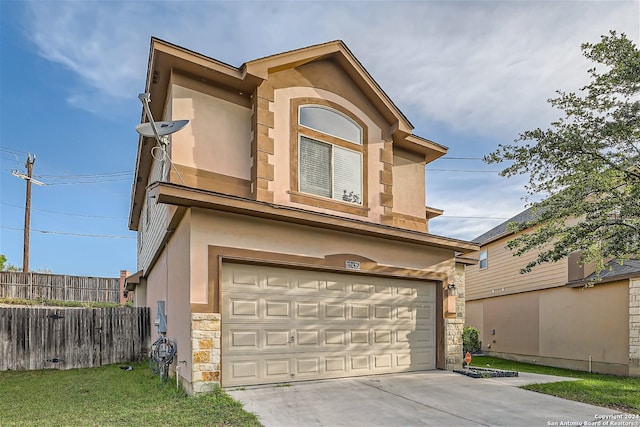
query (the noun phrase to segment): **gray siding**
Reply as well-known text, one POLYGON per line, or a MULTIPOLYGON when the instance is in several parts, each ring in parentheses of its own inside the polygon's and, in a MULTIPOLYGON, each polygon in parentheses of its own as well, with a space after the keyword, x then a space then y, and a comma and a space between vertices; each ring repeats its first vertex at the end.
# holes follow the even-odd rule
MULTIPOLYGON (((157 204, 154 199, 150 199, 147 191, 141 213, 140 222, 138 233, 138 270, 143 270, 147 271, 153 258, 161 243, 166 230, 168 213, 168 206, 163 204, 157 204)), ((159 181, 163 181, 162 172, 162 163, 156 160, 154 160, 148 184, 159 181)))

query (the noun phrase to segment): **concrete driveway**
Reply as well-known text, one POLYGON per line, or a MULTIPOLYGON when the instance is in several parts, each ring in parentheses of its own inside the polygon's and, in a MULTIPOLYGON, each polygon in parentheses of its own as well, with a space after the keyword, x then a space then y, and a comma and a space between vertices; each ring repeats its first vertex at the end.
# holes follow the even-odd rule
POLYGON ((617 425, 640 426, 640 420, 608 409, 570 401, 516 388, 525 384, 569 380, 565 378, 522 373, 516 378, 475 379, 447 371, 429 371, 424 372, 363 377, 344 379, 296 383, 284 386, 268 386, 226 390, 233 398, 242 402, 246 410, 255 413, 266 427, 287 426, 417 426, 421 425, 444 426, 530 426, 595 425, 612 426, 617 425))

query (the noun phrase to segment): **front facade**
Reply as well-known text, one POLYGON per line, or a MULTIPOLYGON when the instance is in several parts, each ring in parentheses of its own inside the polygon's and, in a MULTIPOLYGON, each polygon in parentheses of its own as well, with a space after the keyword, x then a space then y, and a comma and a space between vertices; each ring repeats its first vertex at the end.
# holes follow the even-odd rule
POLYGON ((428 234, 428 219, 443 212, 426 206, 424 166, 446 153, 445 147, 412 134, 412 126, 341 41, 331 42, 255 60, 236 68, 158 39, 152 39, 146 90, 151 94, 151 109, 156 120, 190 119, 189 125, 171 136, 165 157, 150 137, 140 139, 129 227, 138 231, 138 271, 129 281, 137 302, 155 309, 156 301, 166 301, 167 336, 177 342, 176 373, 189 392, 207 391, 214 385, 235 386, 455 367, 461 363, 461 332, 464 316, 464 264, 454 254, 475 249, 475 244, 428 234), (456 285, 457 292, 448 291, 449 284, 456 285))
POLYGON ((520 274, 519 270, 538 255, 534 251, 517 258, 506 248, 507 242, 517 236, 507 231, 507 223, 527 220, 532 211, 527 210, 475 239, 481 249, 466 255, 480 259, 478 264, 466 268, 466 325, 479 328, 483 352, 498 357, 572 369, 622 375, 640 376, 640 262, 631 260, 622 265, 612 261, 596 280, 593 265, 578 265, 579 253, 573 254, 561 262, 536 266, 530 273, 520 274))

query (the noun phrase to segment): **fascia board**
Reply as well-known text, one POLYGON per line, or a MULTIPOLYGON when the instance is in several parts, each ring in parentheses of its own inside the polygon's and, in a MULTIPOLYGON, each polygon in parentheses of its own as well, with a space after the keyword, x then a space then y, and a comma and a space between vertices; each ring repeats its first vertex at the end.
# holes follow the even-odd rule
POLYGON ((378 224, 309 211, 297 208, 255 201, 187 187, 175 184, 160 182, 156 182, 149 186, 149 190, 158 203, 164 203, 177 206, 196 207, 240 214, 293 223, 355 234, 399 241, 461 252, 478 250, 478 246, 470 242, 378 224))

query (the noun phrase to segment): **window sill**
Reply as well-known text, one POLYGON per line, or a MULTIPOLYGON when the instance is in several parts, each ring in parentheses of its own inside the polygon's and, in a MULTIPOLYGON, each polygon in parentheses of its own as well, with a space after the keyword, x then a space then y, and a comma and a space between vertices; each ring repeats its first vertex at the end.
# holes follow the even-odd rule
POLYGON ((298 191, 289 191, 291 201, 295 203, 299 203, 321 208, 367 217, 370 209, 365 206, 361 206, 346 202, 326 198, 309 194, 297 192, 298 191))

